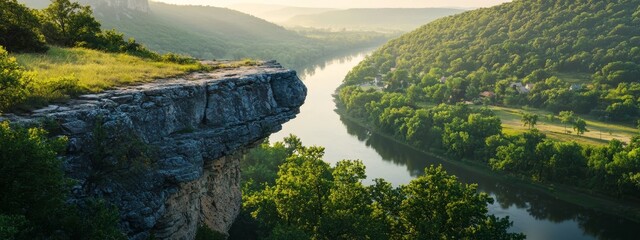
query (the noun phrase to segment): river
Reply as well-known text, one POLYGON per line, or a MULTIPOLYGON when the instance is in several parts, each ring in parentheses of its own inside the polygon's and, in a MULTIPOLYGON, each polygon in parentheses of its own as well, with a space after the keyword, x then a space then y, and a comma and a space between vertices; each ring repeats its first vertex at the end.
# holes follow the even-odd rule
POLYGON ((500 217, 509 216, 514 223, 510 231, 526 233, 528 239, 572 239, 638 239, 637 228, 639 224, 610 215, 594 211, 550 197, 546 195, 491 178, 442 161, 432 156, 422 153, 367 130, 337 114, 332 95, 347 73, 365 57, 366 52, 332 60, 318 66, 300 72, 300 76, 308 88, 306 101, 297 117, 284 125, 283 130, 270 136, 270 142, 280 141, 290 134, 297 135, 305 146, 315 145, 325 147, 325 160, 333 165, 341 159, 361 159, 366 166, 367 176, 366 184, 370 183, 371 179, 382 178, 396 185, 407 184, 410 180, 423 173, 423 169, 432 164, 442 164, 449 173, 457 176, 461 181, 469 183, 478 183, 478 189, 491 195, 496 201, 488 207, 490 213, 500 217))

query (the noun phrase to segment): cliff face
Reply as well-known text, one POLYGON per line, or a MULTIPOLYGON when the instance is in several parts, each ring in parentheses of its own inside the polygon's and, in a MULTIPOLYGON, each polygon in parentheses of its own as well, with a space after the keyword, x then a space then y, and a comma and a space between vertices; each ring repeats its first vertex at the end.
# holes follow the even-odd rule
POLYGON ((80 0, 79 2, 86 5, 89 5, 95 8, 106 8, 124 10, 131 10, 141 12, 145 12, 145 13, 149 12, 149 7, 148 0, 80 0))
POLYGON ((240 185, 239 159, 244 151, 272 133, 281 129, 281 124, 295 117, 306 96, 306 88, 293 71, 282 69, 277 63, 208 73, 195 73, 179 79, 166 79, 147 84, 108 91, 100 94, 82 96, 78 99, 61 106, 52 106, 39 110, 28 116, 9 116, 9 121, 26 124, 44 120, 70 139, 64 165, 67 174, 79 181, 73 190, 73 199, 79 201, 92 197, 102 197, 119 208, 121 215, 121 226, 131 239, 147 239, 151 234, 160 239, 193 239, 198 225, 204 225, 221 232, 226 232, 230 227, 240 208, 240 185))

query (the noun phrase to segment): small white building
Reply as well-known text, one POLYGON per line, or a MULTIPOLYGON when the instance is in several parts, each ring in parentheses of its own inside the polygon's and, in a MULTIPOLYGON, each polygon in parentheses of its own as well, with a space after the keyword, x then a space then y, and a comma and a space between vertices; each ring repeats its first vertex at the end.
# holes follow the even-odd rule
POLYGON ((515 82, 517 83, 512 83, 510 84, 510 88, 514 89, 516 91, 521 94, 525 94, 530 92, 530 90, 521 83, 519 82, 515 82))

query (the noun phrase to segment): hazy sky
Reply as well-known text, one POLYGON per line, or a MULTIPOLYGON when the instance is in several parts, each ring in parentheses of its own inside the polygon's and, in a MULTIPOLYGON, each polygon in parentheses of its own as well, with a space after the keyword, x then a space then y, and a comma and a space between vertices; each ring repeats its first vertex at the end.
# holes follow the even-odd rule
POLYGON ((486 7, 496 5, 502 3, 512 1, 510 0, 265 0, 261 1, 257 0, 151 0, 156 1, 178 4, 205 5, 218 6, 228 6, 241 3, 251 3, 272 4, 305 7, 317 7, 340 8, 395 7, 403 7, 407 8, 412 7, 450 7, 469 8, 486 7))

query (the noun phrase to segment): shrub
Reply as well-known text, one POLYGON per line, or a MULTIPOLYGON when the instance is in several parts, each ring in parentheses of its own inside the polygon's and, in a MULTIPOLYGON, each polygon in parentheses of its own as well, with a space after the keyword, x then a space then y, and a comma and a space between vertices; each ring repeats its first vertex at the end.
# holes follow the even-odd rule
POLYGON ((195 239, 198 240, 223 240, 227 238, 227 235, 223 233, 218 232, 211 229, 206 226, 199 226, 197 230, 195 239))
POLYGON ((29 81, 28 76, 24 74, 24 69, 18 65, 15 58, 9 56, 2 46, 0 46, 0 112, 7 110, 8 108, 21 101, 24 97, 26 85, 29 81))
POLYGON ((196 63, 196 60, 194 58, 187 56, 177 54, 173 53, 168 53, 161 56, 161 60, 165 62, 171 62, 181 64, 192 64, 196 63))
POLYGON ((34 228, 33 233, 49 233, 55 229, 56 218, 63 212, 59 211, 64 207, 64 203, 68 189, 68 181, 64 176, 61 166, 61 162, 57 157, 58 151, 62 150, 65 142, 65 138, 48 139, 44 130, 36 128, 28 129, 10 127, 8 122, 2 122, 0 126, 0 177, 0 214, 11 216, 24 216, 29 223, 34 228))

